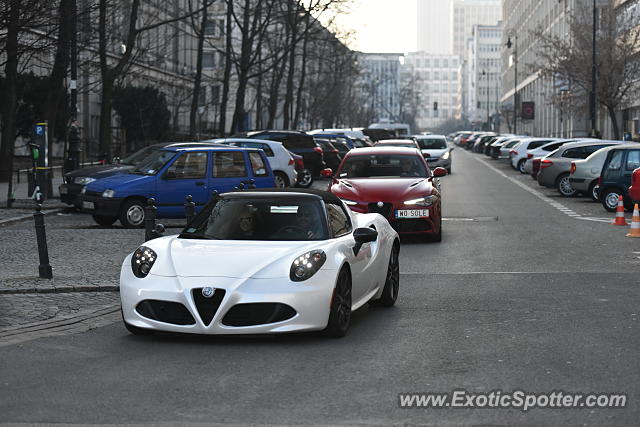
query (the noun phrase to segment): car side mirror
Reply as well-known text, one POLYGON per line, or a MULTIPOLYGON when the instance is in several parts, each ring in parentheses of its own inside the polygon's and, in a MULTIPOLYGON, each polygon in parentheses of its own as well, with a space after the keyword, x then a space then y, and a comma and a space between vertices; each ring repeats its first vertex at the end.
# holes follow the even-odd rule
POLYGON ((333 176, 333 170, 330 168, 326 168, 321 171, 321 176, 325 177, 330 178, 333 176))
POLYGON ((447 170, 441 167, 436 167, 433 171, 433 177, 439 178, 444 176, 447 175, 447 170))
POLYGON ((357 255, 363 244, 370 242, 376 241, 378 236, 378 232, 371 228, 357 228, 353 233, 354 239, 356 243, 353 249, 355 255, 357 255))

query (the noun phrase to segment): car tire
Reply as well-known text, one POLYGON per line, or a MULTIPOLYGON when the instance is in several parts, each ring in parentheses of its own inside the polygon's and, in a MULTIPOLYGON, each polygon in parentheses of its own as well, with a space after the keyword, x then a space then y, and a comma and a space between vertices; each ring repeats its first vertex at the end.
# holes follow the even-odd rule
POLYGON ((274 172, 275 184, 276 182, 276 188, 283 189, 287 187, 288 185, 288 180, 285 174, 279 171, 275 171, 277 172, 274 172))
POLYGON ((617 207, 619 196, 623 194, 617 189, 615 188, 608 188, 601 192, 601 196, 600 200, 605 210, 609 212, 615 212, 617 209, 617 207))
POLYGON ((119 219, 122 225, 126 228, 144 228, 145 210, 145 204, 143 199, 136 199, 138 198, 126 200, 120 207, 119 219))
POLYGON ((100 225, 105 227, 109 227, 113 225, 113 223, 119 218, 114 216, 110 216, 98 215, 94 214, 92 216, 95 222, 100 225))
POLYGON ((297 186, 298 186, 302 188, 308 188, 312 185, 313 181, 313 176, 310 170, 308 169, 304 169, 300 172, 297 186))
POLYGON ((571 185, 569 179, 569 173, 562 173, 556 180, 556 188, 561 195, 565 197, 572 197, 576 195, 577 191, 571 185))
POLYGON ((393 247, 391 253, 384 287, 380 298, 372 301, 372 305, 384 307, 390 307, 394 305, 397 299, 399 287, 399 244, 395 243, 393 247))
POLYGON ((526 161, 525 159, 521 159, 517 164, 517 170, 522 174, 526 174, 525 165, 526 161))
POLYGON ((600 189, 599 186, 597 179, 596 181, 592 182, 588 190, 588 194, 594 202, 598 202, 599 200, 598 194, 600 189))
POLYGON ((351 296, 351 275, 348 267, 343 267, 340 271, 337 278, 330 309, 328 323, 324 331, 325 335, 336 338, 345 336, 350 325, 351 317, 351 305, 352 301, 351 296))

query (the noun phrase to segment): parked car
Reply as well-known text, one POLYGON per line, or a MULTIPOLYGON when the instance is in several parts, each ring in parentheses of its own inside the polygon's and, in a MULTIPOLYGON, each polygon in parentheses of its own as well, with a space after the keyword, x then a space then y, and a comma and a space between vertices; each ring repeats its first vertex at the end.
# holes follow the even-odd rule
POLYGON ((579 141, 565 144, 553 152, 543 158, 540 163, 540 170, 538 171, 537 180, 540 185, 551 188, 555 187, 562 196, 572 196, 576 194, 576 190, 571 185, 569 178, 571 162, 578 159, 584 159, 593 153, 605 147, 622 144, 622 141, 600 141, 596 142, 590 141, 579 141))
POLYGON ((221 144, 226 144, 240 147, 262 149, 266 155, 272 170, 273 170, 277 187, 282 188, 293 186, 297 183, 297 174, 293 158, 288 150, 284 147, 282 143, 276 141, 252 139, 232 138, 224 138, 222 139, 213 139, 204 142, 209 142, 221 144))
POLYGON ((491 157, 492 155, 493 147, 498 147, 502 145, 505 141, 510 139, 511 138, 515 136, 513 135, 501 135, 485 144, 484 150, 484 154, 491 157))
POLYGON ((436 241, 440 241, 442 236, 441 195, 435 178, 446 175, 445 168, 436 168, 432 173, 419 150, 407 148, 379 147, 370 148, 350 151, 335 173, 329 186, 329 191, 339 196, 352 211, 363 213, 378 213, 384 216, 395 230, 402 234, 416 234, 429 237, 436 241))
POLYGON ((216 144, 198 142, 189 142, 185 143, 160 143, 147 146, 142 148, 123 159, 118 163, 99 165, 82 168, 65 173, 63 177, 63 184, 59 186, 59 191, 62 202, 80 208, 80 202, 79 197, 84 186, 99 179, 108 177, 114 175, 128 172, 155 150, 166 147, 188 147, 211 146, 216 144))
MULTIPOLYGON (((323 157, 323 150, 315 142, 312 136, 304 132, 283 130, 263 130, 259 131, 253 131, 236 134, 232 137, 239 138, 244 138, 270 140, 281 142, 286 149, 304 157, 305 170, 302 175, 311 174, 312 178, 318 177, 320 173, 326 166, 323 157)), ((306 177, 301 177, 300 180, 309 181, 306 177)))
POLYGON ((513 146, 509 153, 509 157, 511 166, 523 174, 525 173, 524 166, 527 159, 528 151, 532 150, 554 141, 554 139, 544 138, 527 138, 521 140, 519 144, 513 146))
POLYGON ((495 134, 486 134, 476 139, 476 140, 473 147, 472 146, 472 151, 476 153, 480 153, 484 152, 484 148, 485 144, 492 142, 499 137, 495 134))
POLYGON ((356 137, 353 133, 347 134, 346 131, 331 130, 333 131, 325 130, 316 130, 314 131, 310 131, 309 134, 315 137, 319 137, 333 139, 342 138, 346 142, 350 149, 368 147, 372 145, 368 137, 364 136, 361 138, 356 137))
POLYGON ((499 146, 497 150, 496 157, 492 152, 492 158, 499 159, 509 159, 509 155, 512 148, 519 144, 521 140, 520 138, 515 138, 506 141, 503 145, 499 146))
MULTIPOLYGON (((594 201, 598 201, 600 189, 599 181, 604 163, 607 156, 610 151, 618 148, 618 146, 611 146, 599 150, 591 154, 585 159, 577 159, 571 162, 569 180, 573 188, 578 192, 586 194, 594 201)), ((640 144, 634 144, 636 148, 640 148, 640 144)))
POLYGON ((177 147, 163 148, 155 151, 128 173, 120 174, 97 180, 87 185, 80 196, 81 210, 92 214, 94 219, 98 224, 107 226, 119 219, 123 226, 130 228, 142 227, 144 223, 146 201, 150 198, 155 198, 158 218, 181 218, 185 216, 184 208, 185 196, 191 195, 198 211, 208 202, 213 192, 222 193, 234 190, 242 184, 246 186, 252 184, 258 188, 275 188, 275 179, 265 154, 262 150, 237 147, 223 146, 216 147, 181 148, 177 147))
POLYGON ((448 174, 450 174, 452 170, 452 153, 453 147, 448 146, 446 137, 443 135, 435 135, 416 135, 415 138, 419 146, 422 153, 431 169, 438 167, 442 167, 446 169, 448 174))
POLYGON ((631 177, 634 170, 640 166, 640 147, 636 144, 626 144, 623 146, 618 146, 608 151, 601 172, 599 198, 604 208, 610 212, 615 212, 618 202, 619 196, 623 196, 624 203, 626 210, 631 210, 634 202, 638 202, 631 199, 628 188, 631 184, 631 177))
MULTIPOLYGON (((564 144, 578 141, 575 139, 565 139, 563 140, 556 140, 543 145, 537 148, 528 150, 524 168, 526 174, 534 175, 533 160, 544 157, 564 144)), ((537 168, 535 174, 537 175, 537 168)))
POLYGON ((339 149, 328 139, 318 137, 314 137, 315 142, 323 149, 323 154, 326 165, 330 168, 335 170, 339 165, 342 159, 339 149))
POLYGON ((304 163, 303 157, 294 153, 290 151, 289 152, 293 159, 296 172, 297 172, 298 180, 296 186, 303 188, 307 188, 311 186, 313 182, 313 177, 309 170, 305 168, 304 163))

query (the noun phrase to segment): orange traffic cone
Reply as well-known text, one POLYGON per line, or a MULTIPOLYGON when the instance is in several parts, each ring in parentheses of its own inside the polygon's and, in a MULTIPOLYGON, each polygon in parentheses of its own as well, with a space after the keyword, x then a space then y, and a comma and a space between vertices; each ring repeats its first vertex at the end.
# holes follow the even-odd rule
POLYGON ((631 226, 630 231, 626 236, 629 237, 640 237, 640 214, 637 202, 634 206, 634 208, 631 226))
POLYGON ((617 208, 616 212, 616 216, 612 224, 618 226, 625 226, 630 225, 626 222, 624 214, 623 196, 619 196, 619 199, 617 208))

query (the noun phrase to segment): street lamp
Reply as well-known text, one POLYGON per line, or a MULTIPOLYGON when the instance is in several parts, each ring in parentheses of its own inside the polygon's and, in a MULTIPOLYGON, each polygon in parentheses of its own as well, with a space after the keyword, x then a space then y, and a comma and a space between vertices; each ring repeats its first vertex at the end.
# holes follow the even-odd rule
POLYGON ((489 116, 489 85, 487 84, 488 80, 488 76, 486 72, 487 71, 483 69, 481 75, 485 81, 486 95, 486 100, 485 107, 487 111, 487 130, 491 130, 491 126, 489 116))
POLYGON ((597 116, 596 107, 596 38, 597 12, 596 0, 593 0, 593 16, 592 39, 592 69, 591 82, 590 105, 591 134, 592 137, 596 137, 596 114, 597 116))
POLYGON ((518 54, 517 49, 517 41, 518 39, 517 34, 514 36, 515 44, 512 44, 511 38, 509 35, 506 45, 507 48, 510 49, 514 46, 514 77, 515 75, 514 82, 514 134, 517 134, 517 115, 518 107, 517 109, 518 93, 518 78, 517 65, 518 61, 517 54, 518 54))

